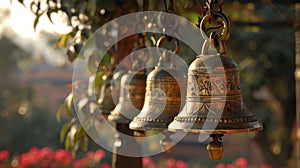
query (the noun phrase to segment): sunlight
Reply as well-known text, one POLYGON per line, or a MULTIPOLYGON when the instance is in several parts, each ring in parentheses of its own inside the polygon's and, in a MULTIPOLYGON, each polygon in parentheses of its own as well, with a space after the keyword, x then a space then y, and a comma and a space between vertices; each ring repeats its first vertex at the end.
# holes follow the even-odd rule
MULTIPOLYGON (((0 8, 2 8, 9 9, 11 14, 7 21, 4 22, 4 27, 5 26, 9 27, 10 29, 22 37, 34 39, 39 37, 38 36, 39 32, 44 31, 61 34, 68 33, 71 29, 66 23, 64 19, 63 20, 64 16, 62 13, 54 14, 51 15, 52 19, 55 24, 51 23, 46 16, 41 16, 40 20, 37 26, 36 33, 34 30, 33 25, 35 17, 35 15, 31 12, 29 8, 29 4, 26 4, 26 9, 24 6, 17 2, 13 1, 11 5, 9 1, 0 1, 0 8)), ((1 25, 0 26, 1 28, 3 25, 1 25)))
POLYGON ((31 12, 29 8, 30 4, 25 4, 26 8, 21 4, 15 1, 11 3, 7 0, 5 1, 0 1, 0 9, 8 10, 8 13, 2 13, 0 23, 0 34, 7 36, 18 45, 27 50, 33 53, 32 57, 37 58, 43 56, 48 63, 52 65, 59 66, 65 64, 65 59, 64 55, 57 50, 52 47, 54 46, 49 46, 47 37, 43 36, 41 32, 47 32, 54 35, 57 34, 63 34, 67 33, 71 31, 71 27, 67 26, 65 19, 66 17, 61 13, 51 15, 52 20, 56 24, 52 24, 46 16, 41 16, 35 32, 33 25, 35 19, 35 15, 31 12))

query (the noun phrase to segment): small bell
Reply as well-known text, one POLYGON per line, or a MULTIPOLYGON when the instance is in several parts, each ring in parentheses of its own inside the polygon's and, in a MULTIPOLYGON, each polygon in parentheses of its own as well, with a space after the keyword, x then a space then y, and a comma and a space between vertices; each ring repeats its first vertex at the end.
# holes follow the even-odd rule
POLYGON ((119 102, 114 109, 113 109, 108 117, 108 120, 118 123, 130 123, 133 118, 139 113, 143 106, 145 94, 146 80, 146 78, 145 71, 143 70, 136 73, 131 71, 127 74, 124 75, 121 79, 121 85, 119 102))
POLYGON ((103 82, 101 86, 100 92, 100 96, 98 100, 99 107, 99 111, 105 118, 106 119, 110 112, 115 106, 115 105, 112 98, 112 91, 111 87, 112 77, 114 75, 110 74, 107 74, 109 75, 103 75, 102 78, 103 82))
POLYGON ((115 107, 118 102, 118 99, 114 99, 113 96, 117 98, 119 98, 120 94, 120 84, 121 78, 124 74, 124 72, 123 71, 119 71, 113 75, 111 73, 107 75, 103 75, 102 79, 103 81, 100 91, 100 96, 98 100, 99 107, 99 111, 107 120, 107 118, 110 113, 115 107))
MULTIPOLYGON (((168 51, 164 51, 162 55, 159 60, 158 64, 153 71, 150 72, 147 78, 145 100, 143 108, 140 112, 129 125, 130 129, 137 130, 155 130, 162 131, 168 128, 169 123, 171 123, 176 115, 178 114, 181 109, 182 102, 184 102, 185 95, 180 94, 186 92, 186 80, 185 75, 181 72, 175 69, 175 63, 173 54, 178 52, 178 41, 176 40, 176 48, 174 52, 168 51), (171 62, 170 67, 164 68, 164 62, 171 62)), ((159 39, 157 45, 159 46, 162 40, 166 40, 165 35, 159 39)))
MULTIPOLYGON (((120 94, 119 101, 115 108, 111 111, 109 117, 108 115, 108 120, 118 123, 129 124, 135 116, 139 113, 143 106, 145 96, 146 80, 146 74, 143 68, 148 59, 148 53, 142 51, 140 52, 134 52, 130 55, 133 62, 132 65, 132 69, 127 74, 123 75, 121 79, 120 90, 120 94)), ((137 36, 138 43, 138 47, 134 50, 138 50, 144 48, 145 48, 144 42, 143 38, 145 37, 141 34, 137 36)))
MULTIPOLYGON (((228 34, 228 20, 221 12, 216 12, 212 15, 206 15, 203 19, 200 26, 201 33, 205 30, 204 25, 214 18, 220 18, 223 20, 224 30, 219 38, 215 31, 210 34, 210 43, 208 39, 204 43, 202 50, 202 54, 193 61, 189 67, 188 72, 187 93, 186 104, 180 113, 175 117, 173 122, 169 126, 169 130, 174 131, 184 131, 186 132, 210 134, 214 141, 209 144, 207 148, 212 159, 216 160, 221 159, 223 150, 222 143, 218 141, 223 134, 240 133, 262 130, 262 126, 255 115, 247 109, 244 104, 240 85, 239 70, 235 62, 226 54, 223 40, 227 38, 228 34), (219 49, 219 54, 209 54, 208 50, 211 44, 215 47, 219 49)), ((204 39, 207 36, 203 35, 204 39)))

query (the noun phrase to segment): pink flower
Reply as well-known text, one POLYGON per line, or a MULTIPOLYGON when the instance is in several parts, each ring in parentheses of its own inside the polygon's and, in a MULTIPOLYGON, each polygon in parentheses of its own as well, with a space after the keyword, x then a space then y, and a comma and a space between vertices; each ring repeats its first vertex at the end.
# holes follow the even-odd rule
POLYGON ((227 163, 226 168, 234 168, 234 165, 232 164, 228 164, 227 163))
POLYGON ((107 163, 103 163, 99 166, 102 168, 111 168, 111 166, 107 163))
POLYGON ((65 166, 70 164, 72 160, 72 158, 70 152, 66 150, 62 149, 58 149, 54 154, 54 159, 60 163, 61 165, 65 166))
POLYGON ((143 166, 148 166, 153 163, 151 157, 143 157, 142 160, 143 166))
POLYGON ((44 148, 43 148, 40 150, 38 154, 38 158, 40 158, 40 163, 42 167, 46 167, 52 162, 54 158, 54 154, 50 148, 46 147, 44 148))
POLYGON ((104 158, 105 154, 102 150, 98 150, 95 152, 89 152, 87 153, 87 157, 93 160, 98 161, 99 161, 99 160, 104 158))
POLYGON ((165 164, 165 167, 168 168, 174 168, 176 163, 177 162, 173 159, 171 158, 167 160, 165 164))
POLYGON ((236 159, 235 163, 236 161, 236 166, 238 166, 240 168, 246 168, 248 165, 248 161, 244 158, 240 158, 236 159))
POLYGON ((20 157, 20 164, 22 167, 26 167, 31 165, 35 165, 35 164, 39 163, 39 162, 41 158, 39 158, 37 157, 39 152, 39 149, 36 147, 32 147, 28 153, 23 153, 20 157))
POLYGON ((42 158, 51 156, 53 154, 52 150, 48 147, 45 147, 41 149, 38 154, 39 157, 42 158))
POLYGON ((86 158, 82 158, 80 159, 79 159, 73 162, 73 167, 76 168, 81 168, 85 166, 87 163, 88 165, 88 159, 86 158))
POLYGON ((188 164, 183 161, 179 160, 177 161, 176 162, 176 168, 188 168, 188 164))
POLYGON ((4 150, 0 151, 0 161, 2 161, 6 159, 10 156, 10 152, 7 150, 4 150))
POLYGON ((106 156, 105 155, 104 151, 100 150, 97 150, 95 153, 95 157, 98 158, 102 159, 106 156))

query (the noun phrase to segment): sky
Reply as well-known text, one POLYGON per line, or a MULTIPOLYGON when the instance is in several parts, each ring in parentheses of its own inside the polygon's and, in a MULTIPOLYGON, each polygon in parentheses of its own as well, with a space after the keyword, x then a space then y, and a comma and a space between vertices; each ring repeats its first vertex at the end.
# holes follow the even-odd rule
POLYGON ((5 35, 12 40, 16 44, 24 49, 33 53, 33 58, 37 58, 43 56, 47 62, 51 65, 58 66, 63 65, 66 61, 65 57, 64 52, 58 50, 49 45, 48 41, 45 36, 40 35, 42 31, 48 32, 56 36, 66 33, 70 31, 70 27, 67 26, 63 19, 62 15, 56 14, 51 15, 52 19, 55 24, 51 23, 46 16, 42 16, 37 26, 36 31, 34 31, 33 25, 35 17, 31 12, 29 8, 29 4, 25 4, 26 8, 22 5, 16 0, 12 0, 12 4, 9 0, 0 0, 0 37, 5 35), (8 10, 10 14, 8 18, 3 11, 8 10))

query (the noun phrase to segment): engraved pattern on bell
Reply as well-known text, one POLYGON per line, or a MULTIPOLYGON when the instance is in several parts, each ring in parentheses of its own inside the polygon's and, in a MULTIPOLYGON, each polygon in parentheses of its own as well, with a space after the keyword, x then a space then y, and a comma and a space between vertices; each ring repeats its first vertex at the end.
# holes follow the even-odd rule
POLYGON ((262 126, 254 114, 247 109, 243 102, 242 94, 240 86, 239 70, 235 62, 229 57, 225 55, 221 55, 201 55, 196 58, 189 67, 188 76, 187 97, 185 106, 179 114, 175 117, 173 122, 169 126, 169 130, 174 131, 178 130, 199 133, 214 133, 216 134, 246 132, 261 130, 262 126), (207 125, 204 127, 204 122, 207 125))
POLYGON ((164 69, 160 67, 156 67, 147 77, 146 95, 144 105, 142 111, 134 119, 130 124, 130 128, 136 130, 155 129, 160 130, 167 129, 169 124, 180 111, 185 98, 186 88, 186 80, 185 75, 175 69, 164 69))

